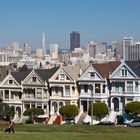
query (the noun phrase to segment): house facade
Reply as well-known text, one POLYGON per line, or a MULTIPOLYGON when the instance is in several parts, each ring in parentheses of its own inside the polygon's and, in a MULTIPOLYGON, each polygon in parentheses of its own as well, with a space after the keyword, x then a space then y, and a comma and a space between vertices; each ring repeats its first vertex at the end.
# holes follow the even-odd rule
POLYGON ((15 111, 17 116, 21 116, 26 109, 31 108, 42 108, 46 114, 50 114, 59 113, 59 107, 69 104, 74 104, 79 107, 80 112, 88 111, 89 105, 96 102, 104 102, 108 105, 109 109, 118 112, 118 114, 122 115, 124 111, 124 105, 129 102, 136 101, 140 101, 140 61, 126 61, 122 62, 116 61, 114 62, 105 63, 99 64, 89 64, 85 66, 67 66, 55 67, 48 69, 36 69, 21 71, 13 72, 9 72, 1 82, 0 85, 0 97, 3 101, 3 102, 15 107, 15 111))
POLYGON ((49 85, 51 90, 50 97, 50 114, 54 114, 55 112, 59 113, 59 107, 60 109, 62 105, 63 106, 69 104, 73 104, 78 105, 78 101, 79 95, 77 81, 80 70, 80 67, 78 66, 63 66, 59 68, 49 80, 49 85))

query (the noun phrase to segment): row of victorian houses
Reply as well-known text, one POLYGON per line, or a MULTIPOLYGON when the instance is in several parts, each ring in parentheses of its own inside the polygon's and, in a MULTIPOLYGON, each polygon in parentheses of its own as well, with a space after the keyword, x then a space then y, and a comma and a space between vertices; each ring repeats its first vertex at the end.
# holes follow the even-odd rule
POLYGON ((78 106, 80 111, 87 111, 89 106, 91 102, 105 102, 108 106, 110 110, 118 111, 119 114, 122 114, 123 112, 124 105, 129 102, 136 101, 140 101, 140 61, 126 61, 122 62, 118 61, 111 62, 102 64, 89 64, 78 66, 67 66, 55 67, 48 69, 29 69, 22 71, 8 72, 6 76, 1 80, 0 87, 0 97, 3 101, 3 102, 7 103, 11 106, 15 106, 15 111, 18 116, 21 116, 26 109, 31 108, 42 108, 46 114, 53 114, 59 111, 59 108, 67 104, 74 104, 78 106))

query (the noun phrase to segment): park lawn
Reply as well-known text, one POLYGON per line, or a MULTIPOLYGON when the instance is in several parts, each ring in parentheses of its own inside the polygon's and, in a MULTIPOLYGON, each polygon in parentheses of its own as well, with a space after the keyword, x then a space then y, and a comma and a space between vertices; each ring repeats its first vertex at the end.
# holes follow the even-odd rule
MULTIPOLYGON (((140 140, 140 128, 121 127, 107 126, 100 126, 82 125, 43 125, 34 124, 30 125, 18 125, 14 126, 16 131, 15 134, 11 134, 3 133, 3 131, 0 135, 0 140, 132 140, 137 139, 135 140, 140 140)), ((1 129, 7 126, 0 126, 0 130, 1 129)))

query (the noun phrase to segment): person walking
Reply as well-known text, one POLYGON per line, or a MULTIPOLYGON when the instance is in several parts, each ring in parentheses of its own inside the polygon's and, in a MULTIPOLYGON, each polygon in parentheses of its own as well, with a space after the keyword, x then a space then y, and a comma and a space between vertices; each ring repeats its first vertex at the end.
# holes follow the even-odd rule
POLYGON ((13 121, 9 121, 9 126, 10 132, 15 133, 15 131, 13 125, 13 121))

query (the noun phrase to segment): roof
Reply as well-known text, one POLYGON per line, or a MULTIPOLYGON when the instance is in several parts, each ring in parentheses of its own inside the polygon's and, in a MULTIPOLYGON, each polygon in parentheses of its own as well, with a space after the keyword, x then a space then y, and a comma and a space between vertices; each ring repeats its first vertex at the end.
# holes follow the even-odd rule
MULTIPOLYGON (((49 78, 57 71, 59 67, 54 67, 50 69, 34 69, 35 72, 39 75, 42 80, 47 81, 48 81, 49 78)), ((24 71, 12 72, 11 74, 20 85, 21 81, 23 81, 29 74, 32 70, 33 69, 28 69, 24 71)))
POLYGON ((109 74, 113 72, 121 63, 120 61, 112 61, 108 63, 94 64, 93 65, 93 66, 103 77, 108 79, 109 78, 109 74))
POLYGON ((126 66, 129 66, 130 70, 131 68, 135 74, 139 77, 140 77, 140 60, 138 61, 126 61, 124 62, 128 65, 126 66))
POLYGON ((63 66, 63 68, 66 72, 72 79, 77 80, 79 76, 80 72, 80 66, 78 65, 74 66, 63 66))
POLYGON ((23 81, 32 70, 30 69, 25 70, 27 71, 21 71, 15 72, 11 72, 11 74, 20 85, 21 81, 23 81))
POLYGON ((48 82, 49 78, 51 78, 55 72, 60 68, 58 67, 54 67, 50 69, 35 69, 35 71, 42 79, 43 80, 48 82))
POLYGON ((2 81, 6 76, 9 72, 9 71, 13 72, 11 71, 16 71, 13 67, 9 66, 0 66, 0 81, 2 81))

